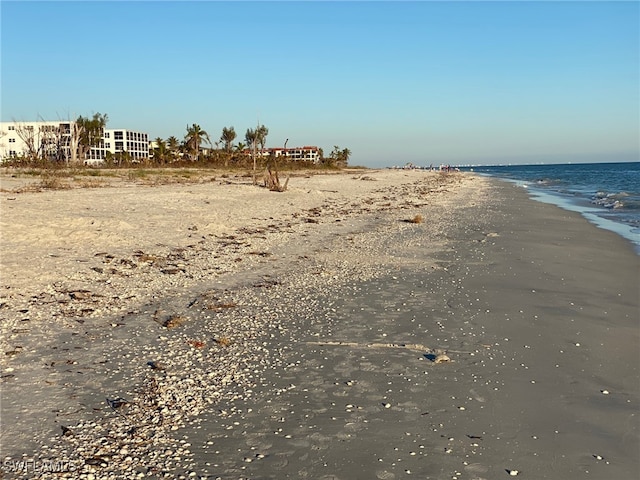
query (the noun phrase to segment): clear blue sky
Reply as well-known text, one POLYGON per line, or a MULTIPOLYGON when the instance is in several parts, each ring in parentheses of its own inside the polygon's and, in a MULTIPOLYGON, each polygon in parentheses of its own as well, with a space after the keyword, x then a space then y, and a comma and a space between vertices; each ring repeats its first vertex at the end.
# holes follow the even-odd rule
POLYGON ((240 140, 259 121, 269 128, 268 145, 319 145, 327 154, 335 145, 352 150, 351 164, 371 166, 454 163, 512 163, 639 160, 640 102, 640 4, 634 1, 618 2, 213 2, 123 1, 101 2, 35 2, 1 1, 1 120, 65 119, 107 112, 110 127, 147 131, 151 137, 184 137, 187 124, 198 123, 216 141, 224 127, 234 126, 240 140))

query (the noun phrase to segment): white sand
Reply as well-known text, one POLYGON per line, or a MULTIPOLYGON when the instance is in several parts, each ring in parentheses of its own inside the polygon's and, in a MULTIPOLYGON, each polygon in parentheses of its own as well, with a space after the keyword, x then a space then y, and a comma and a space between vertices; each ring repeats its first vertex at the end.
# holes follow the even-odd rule
POLYGON ((447 175, 416 171, 369 171, 291 179, 289 192, 276 193, 252 186, 243 178, 222 178, 213 182, 150 187, 116 182, 108 188, 13 194, 18 185, 1 182, 2 232, 2 453, 5 478, 61 478, 56 472, 35 476, 34 466, 49 458, 72 467, 62 478, 129 478, 140 475, 174 478, 203 472, 224 478, 403 478, 410 473, 417 478, 500 478, 513 470, 537 478, 637 478, 637 314, 637 257, 621 238, 593 227, 578 215, 532 201, 513 186, 461 174, 447 175), (158 324, 174 313, 186 318, 184 326, 169 330, 158 324), (104 400, 121 396, 132 404, 113 411, 104 400), (431 362, 443 348, 451 362, 431 362), (421 226, 406 222, 419 213, 425 218, 421 226), (161 362, 166 370, 151 369, 148 361, 161 362), (20 458, 34 459, 29 471, 20 458), (215 339, 232 339, 228 348, 215 339))
MULTIPOLYGON (((382 212, 399 212, 390 228, 411 228, 406 221, 421 213, 434 229, 446 230, 445 206, 462 201, 449 193, 467 191, 467 198, 482 194, 481 181, 461 175, 441 175, 434 172, 384 170, 292 177, 287 192, 274 192, 252 185, 246 177, 229 177, 202 183, 151 186, 113 180, 107 187, 19 193, 26 185, 9 177, 0 177, 1 234, 0 241, 2 279, 0 337, 0 364, 3 368, 3 380, 11 382, 3 392, 3 450, 14 451, 22 443, 46 437, 56 428, 55 419, 46 417, 63 403, 72 412, 74 403, 67 405, 64 398, 78 398, 90 392, 109 390, 123 383, 135 388, 133 376, 146 367, 146 360, 129 368, 117 360, 108 364, 115 377, 108 373, 78 383, 77 377, 66 380, 46 365, 60 364, 62 359, 55 353, 67 344, 79 349, 78 335, 105 341, 94 345, 77 360, 81 366, 102 364, 105 357, 115 359, 142 346, 131 344, 129 336, 140 336, 138 329, 120 331, 121 320, 130 312, 165 298, 198 292, 234 272, 247 282, 277 275, 290 276, 291 260, 312 254, 326 265, 320 278, 310 270, 308 285, 328 286, 339 280, 336 272, 363 277, 382 267, 380 254, 365 248, 356 248, 356 253, 323 248, 338 239, 350 245, 353 232, 370 229, 366 224, 382 212), (22 400, 28 391, 34 405, 25 405, 22 400), (34 410, 40 410, 44 416, 33 423, 34 410)), ((404 259, 386 258, 394 269, 404 259)), ((228 361, 235 365, 240 357, 234 354, 228 361)), ((231 331, 244 329, 242 319, 231 331)), ((156 334, 142 326, 142 335, 156 334)), ((369 242, 369 236, 360 236, 361 242, 369 242)))
POLYGON ((148 253, 193 245, 212 236, 235 235, 240 228, 255 229, 288 222, 303 226, 302 220, 310 209, 335 210, 342 216, 362 209, 361 202, 379 203, 388 196, 394 207, 401 202, 409 204, 416 198, 397 198, 396 187, 434 177, 439 174, 416 171, 378 170, 364 173, 321 175, 292 178, 287 192, 277 193, 249 185, 246 179, 223 180, 204 184, 184 184, 147 187, 133 184, 106 188, 78 189, 15 194, 4 191, 0 196, 1 215, 0 221, 3 285, 23 294, 37 293, 53 282, 67 282, 79 288, 91 279, 77 278, 83 262, 89 262, 96 253, 105 252, 117 255, 129 255, 138 249, 148 253))
MULTIPOLYGON (((386 210, 403 206, 422 205, 435 201, 437 192, 447 190, 434 184, 441 175, 435 172, 380 170, 361 172, 293 177, 284 194, 251 185, 248 178, 223 178, 209 183, 144 186, 129 183, 102 188, 82 188, 31 193, 14 193, 5 190, 18 186, 5 177, 0 183, 4 191, 0 195, 0 243, 3 298, 17 302, 45 292, 67 292, 84 289, 103 294, 104 282, 91 267, 102 268, 105 253, 113 255, 115 260, 130 259, 135 252, 164 257, 179 249, 206 250, 210 255, 200 254, 198 262, 212 263, 211 253, 215 251, 215 265, 221 270, 236 269, 239 250, 221 248, 217 240, 229 235, 237 236, 237 243, 245 242, 245 251, 262 250, 291 241, 291 234, 326 228, 339 219, 367 211, 386 210), (402 186, 429 181, 434 183, 430 196, 403 195, 402 186)), ((157 278, 125 269, 109 283, 118 285, 114 293, 121 296, 142 286, 151 290, 157 278)), ((179 279, 185 287, 203 280, 203 274, 179 279)), ((14 326, 5 320, 1 328, 4 334, 14 326)), ((455 182, 470 182, 470 177, 459 176, 455 182)), ((441 195, 438 201, 457 201, 441 195)), ((436 208, 422 214, 437 215, 436 208)), ((412 216, 423 211, 413 207, 412 216)), ((167 286, 165 277, 159 287, 167 286)))

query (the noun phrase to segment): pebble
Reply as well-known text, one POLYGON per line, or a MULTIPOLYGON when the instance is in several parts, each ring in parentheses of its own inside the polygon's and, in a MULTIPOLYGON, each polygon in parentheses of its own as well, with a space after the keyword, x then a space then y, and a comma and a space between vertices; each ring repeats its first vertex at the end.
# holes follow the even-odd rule
MULTIPOLYGON (((234 253, 224 256, 211 255, 209 240, 203 241, 201 262, 195 251, 187 250, 179 262, 158 255, 157 262, 137 262, 137 276, 116 275, 101 281, 108 286, 109 296, 100 297, 100 308, 93 309, 100 317, 117 316, 117 320, 103 325, 122 328, 107 330, 110 340, 121 334, 119 346, 99 369, 107 378, 118 377, 126 386, 124 390, 103 394, 114 399, 120 394, 131 400, 127 405, 93 422, 70 424, 75 434, 67 438, 57 437, 47 451, 49 457, 71 455, 70 460, 87 458, 87 453, 104 460, 94 465, 82 465, 87 470, 78 473, 88 479, 103 478, 141 478, 154 475, 170 478, 196 477, 188 442, 176 440, 174 432, 190 424, 209 404, 224 405, 230 418, 224 425, 232 429, 231 420, 239 416, 232 406, 235 401, 247 400, 265 370, 276 365, 281 351, 271 351, 269 335, 281 337, 291 331, 288 322, 296 320, 287 316, 288 303, 295 304, 296 286, 307 300, 301 303, 314 312, 316 306, 307 301, 316 297, 304 292, 343 288, 350 275, 365 279, 380 272, 379 266, 345 264, 339 272, 331 272, 331 282, 321 275, 294 272, 282 286, 269 280, 261 282, 264 286, 231 292, 236 298, 219 300, 201 295, 188 308, 182 298, 169 298, 178 289, 187 291, 195 285, 213 284, 211 265, 222 273, 236 267, 235 259, 243 257, 242 265, 249 265, 253 256, 244 253, 257 251, 276 239, 279 243, 283 234, 263 234, 271 239, 263 242, 258 236, 238 237, 225 246, 234 253), (234 343, 223 349, 185 350, 186 332, 195 325, 209 338, 234 338, 234 343), (136 326, 146 319, 153 321, 156 300, 163 312, 152 326, 167 322, 167 327, 149 337, 159 347, 151 347, 145 343, 147 333, 136 326), (124 286, 140 306, 143 295, 155 295, 156 299, 135 311, 116 295, 124 286), (231 304, 230 300, 246 309, 262 313, 254 316, 238 313, 240 309, 207 310, 206 304, 231 304), (146 458, 163 473, 149 474, 135 469, 146 458), (174 275, 158 275, 159 267, 184 270, 193 276, 193 281, 179 271, 174 275), (206 319, 201 326, 195 319, 206 319), (120 332, 131 333, 129 339, 120 332), (284 299, 281 305, 273 299, 284 299)), ((451 358, 441 351, 434 359, 435 363, 451 362, 451 358)), ((266 457, 263 452, 244 459, 247 464, 266 457)), ((232 422, 239 428, 227 434, 241 433, 243 422, 232 422)), ((228 291, 211 290, 212 295, 227 295, 228 291)), ((114 265, 121 260, 113 257, 107 261, 114 265)), ((345 381, 347 386, 356 385, 355 379, 345 381)), ((281 392, 297 388, 292 383, 281 392)), ((393 408, 391 403, 382 403, 385 409, 393 408)), ((293 363, 290 368, 301 368, 293 363)), ((356 408, 352 403, 345 408, 356 408)))

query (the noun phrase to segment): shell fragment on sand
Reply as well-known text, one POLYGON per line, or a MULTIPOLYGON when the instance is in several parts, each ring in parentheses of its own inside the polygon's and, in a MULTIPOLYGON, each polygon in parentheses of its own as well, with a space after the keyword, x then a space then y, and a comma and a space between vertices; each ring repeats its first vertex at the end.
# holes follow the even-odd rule
POLYGON ((450 362, 451 360, 451 358, 447 355, 443 353, 437 355, 434 360, 434 363, 438 363, 436 364, 450 362))

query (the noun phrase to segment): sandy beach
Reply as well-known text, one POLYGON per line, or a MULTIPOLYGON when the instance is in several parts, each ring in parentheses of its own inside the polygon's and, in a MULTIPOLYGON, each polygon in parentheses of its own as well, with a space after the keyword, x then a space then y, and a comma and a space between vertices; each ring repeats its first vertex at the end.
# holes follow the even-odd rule
POLYGON ((362 170, 335 174, 294 176, 282 194, 253 186, 247 178, 228 175, 191 183, 144 185, 132 180, 91 188, 29 192, 14 177, 0 177, 0 240, 2 287, 0 310, 2 386, 0 449, 3 478, 42 478, 401 479, 491 479, 513 477, 536 479, 634 479, 640 475, 638 404, 640 400, 639 258, 626 240, 590 224, 578 214, 529 199, 525 191, 513 185, 468 174, 402 170, 362 170))

